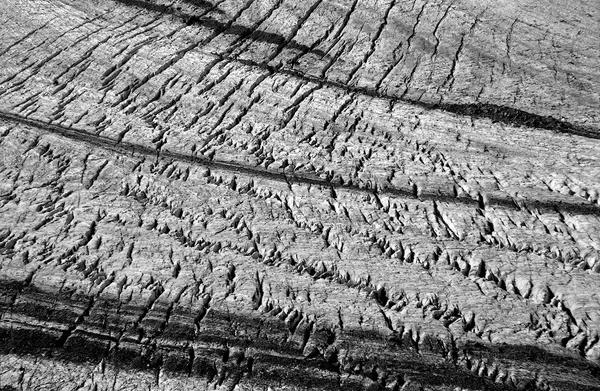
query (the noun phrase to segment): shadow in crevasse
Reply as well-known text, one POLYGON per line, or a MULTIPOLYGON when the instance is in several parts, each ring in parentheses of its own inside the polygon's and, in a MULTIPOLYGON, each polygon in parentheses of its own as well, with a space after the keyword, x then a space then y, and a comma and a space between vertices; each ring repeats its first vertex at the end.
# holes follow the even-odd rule
POLYGON ((207 1, 199 0, 184 0, 184 2, 198 7, 203 10, 198 14, 191 14, 182 12, 176 7, 169 5, 157 4, 142 0, 115 0, 123 4, 166 14, 171 14, 181 18, 188 25, 197 25, 215 32, 221 34, 238 36, 242 39, 251 37, 255 41, 277 45, 279 47, 285 46, 289 49, 298 50, 304 53, 311 52, 325 57, 325 53, 294 41, 287 42, 285 37, 279 34, 254 29, 250 27, 229 22, 225 22, 217 20, 207 15, 213 12, 222 14, 225 13, 215 5, 207 1))
POLYGON ((216 5, 211 2, 203 0, 181 0, 185 3, 208 10, 214 10, 214 11, 219 13, 223 13, 224 12, 220 10, 217 5, 216 5))
MULTIPOLYGON (((116 0, 116 1, 126 5, 133 6, 152 11, 180 16, 184 18, 188 18, 195 15, 185 14, 180 12, 181 8, 171 4, 170 5, 164 4, 156 3, 151 0, 116 0)), ((204 15, 210 12, 221 14, 225 13, 214 4, 208 1, 200 0, 182 0, 182 2, 193 6, 199 8, 200 12, 200 15, 204 15)))
MULTIPOLYGON (((244 378, 256 384, 272 384, 276 382, 284 385, 318 389, 365 389, 360 379, 369 378, 381 386, 394 381, 400 386, 409 380, 428 386, 460 387, 464 389, 487 390, 535 389, 535 378, 521 379, 513 387, 497 384, 488 379, 479 377, 448 359, 448 352, 439 351, 441 344, 433 341, 416 349, 413 340, 374 331, 347 329, 335 332, 315 326, 292 329, 278 317, 260 313, 242 314, 211 309, 202 319, 187 309, 152 307, 152 312, 147 308, 124 302, 64 294, 49 294, 31 285, 25 286, 17 282, 3 281, 0 285, 0 312, 7 314, 0 323, 0 354, 37 355, 77 363, 95 363, 106 360, 119 368, 136 371, 165 371, 176 376, 192 376, 219 383, 230 377, 244 378), (315 348, 312 354, 307 354, 303 347, 310 334, 315 348), (291 342, 290 335, 303 334, 304 344, 291 342), (344 384, 340 385, 340 375, 358 375, 344 384), (342 354, 344 350, 357 352, 359 356, 342 354), (30 321, 19 324, 19 319, 30 321)), ((519 345, 499 345, 468 343, 460 346, 454 354, 500 362, 505 366, 524 366, 534 372, 542 366, 552 373, 577 373, 581 380, 555 381, 551 384, 567 389, 590 391, 600 389, 590 385, 600 381, 600 367, 579 357, 558 355, 535 346, 519 345)))

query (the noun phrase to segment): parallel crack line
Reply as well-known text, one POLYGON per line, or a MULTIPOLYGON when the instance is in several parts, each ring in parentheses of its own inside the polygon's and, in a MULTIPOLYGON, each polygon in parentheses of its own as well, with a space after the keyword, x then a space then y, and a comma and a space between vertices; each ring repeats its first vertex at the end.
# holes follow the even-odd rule
MULTIPOLYGON (((476 199, 443 194, 422 192, 416 195, 412 189, 404 189, 392 187, 377 188, 369 185, 361 186, 359 184, 323 179, 316 175, 300 175, 289 170, 274 171, 252 167, 239 163, 216 160, 203 156, 196 156, 165 150, 160 151, 146 146, 128 142, 122 142, 74 128, 62 126, 34 119, 26 118, 16 114, 0 110, 0 119, 22 124, 86 144, 125 155, 136 154, 158 158, 171 159, 195 165, 224 170, 245 175, 260 177, 284 183, 300 183, 327 188, 342 189, 376 195, 386 195, 425 201, 439 201, 464 204, 477 207, 480 201, 476 199)), ((527 208, 556 209, 582 215, 595 215, 600 216, 600 208, 590 203, 560 203, 548 201, 527 201, 527 208)), ((490 197, 487 204, 510 209, 522 209, 510 198, 490 197)))

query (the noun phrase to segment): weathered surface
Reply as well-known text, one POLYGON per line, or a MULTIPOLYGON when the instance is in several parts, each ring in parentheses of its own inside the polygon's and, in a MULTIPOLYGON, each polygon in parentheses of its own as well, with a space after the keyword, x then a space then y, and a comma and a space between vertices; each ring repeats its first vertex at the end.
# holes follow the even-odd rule
POLYGON ((577 1, 567 6, 549 1, 366 1, 219 0, 17 1, 0 0, 0 388, 5 389, 211 389, 560 390, 600 390, 600 46, 600 13, 594 2, 577 1))

